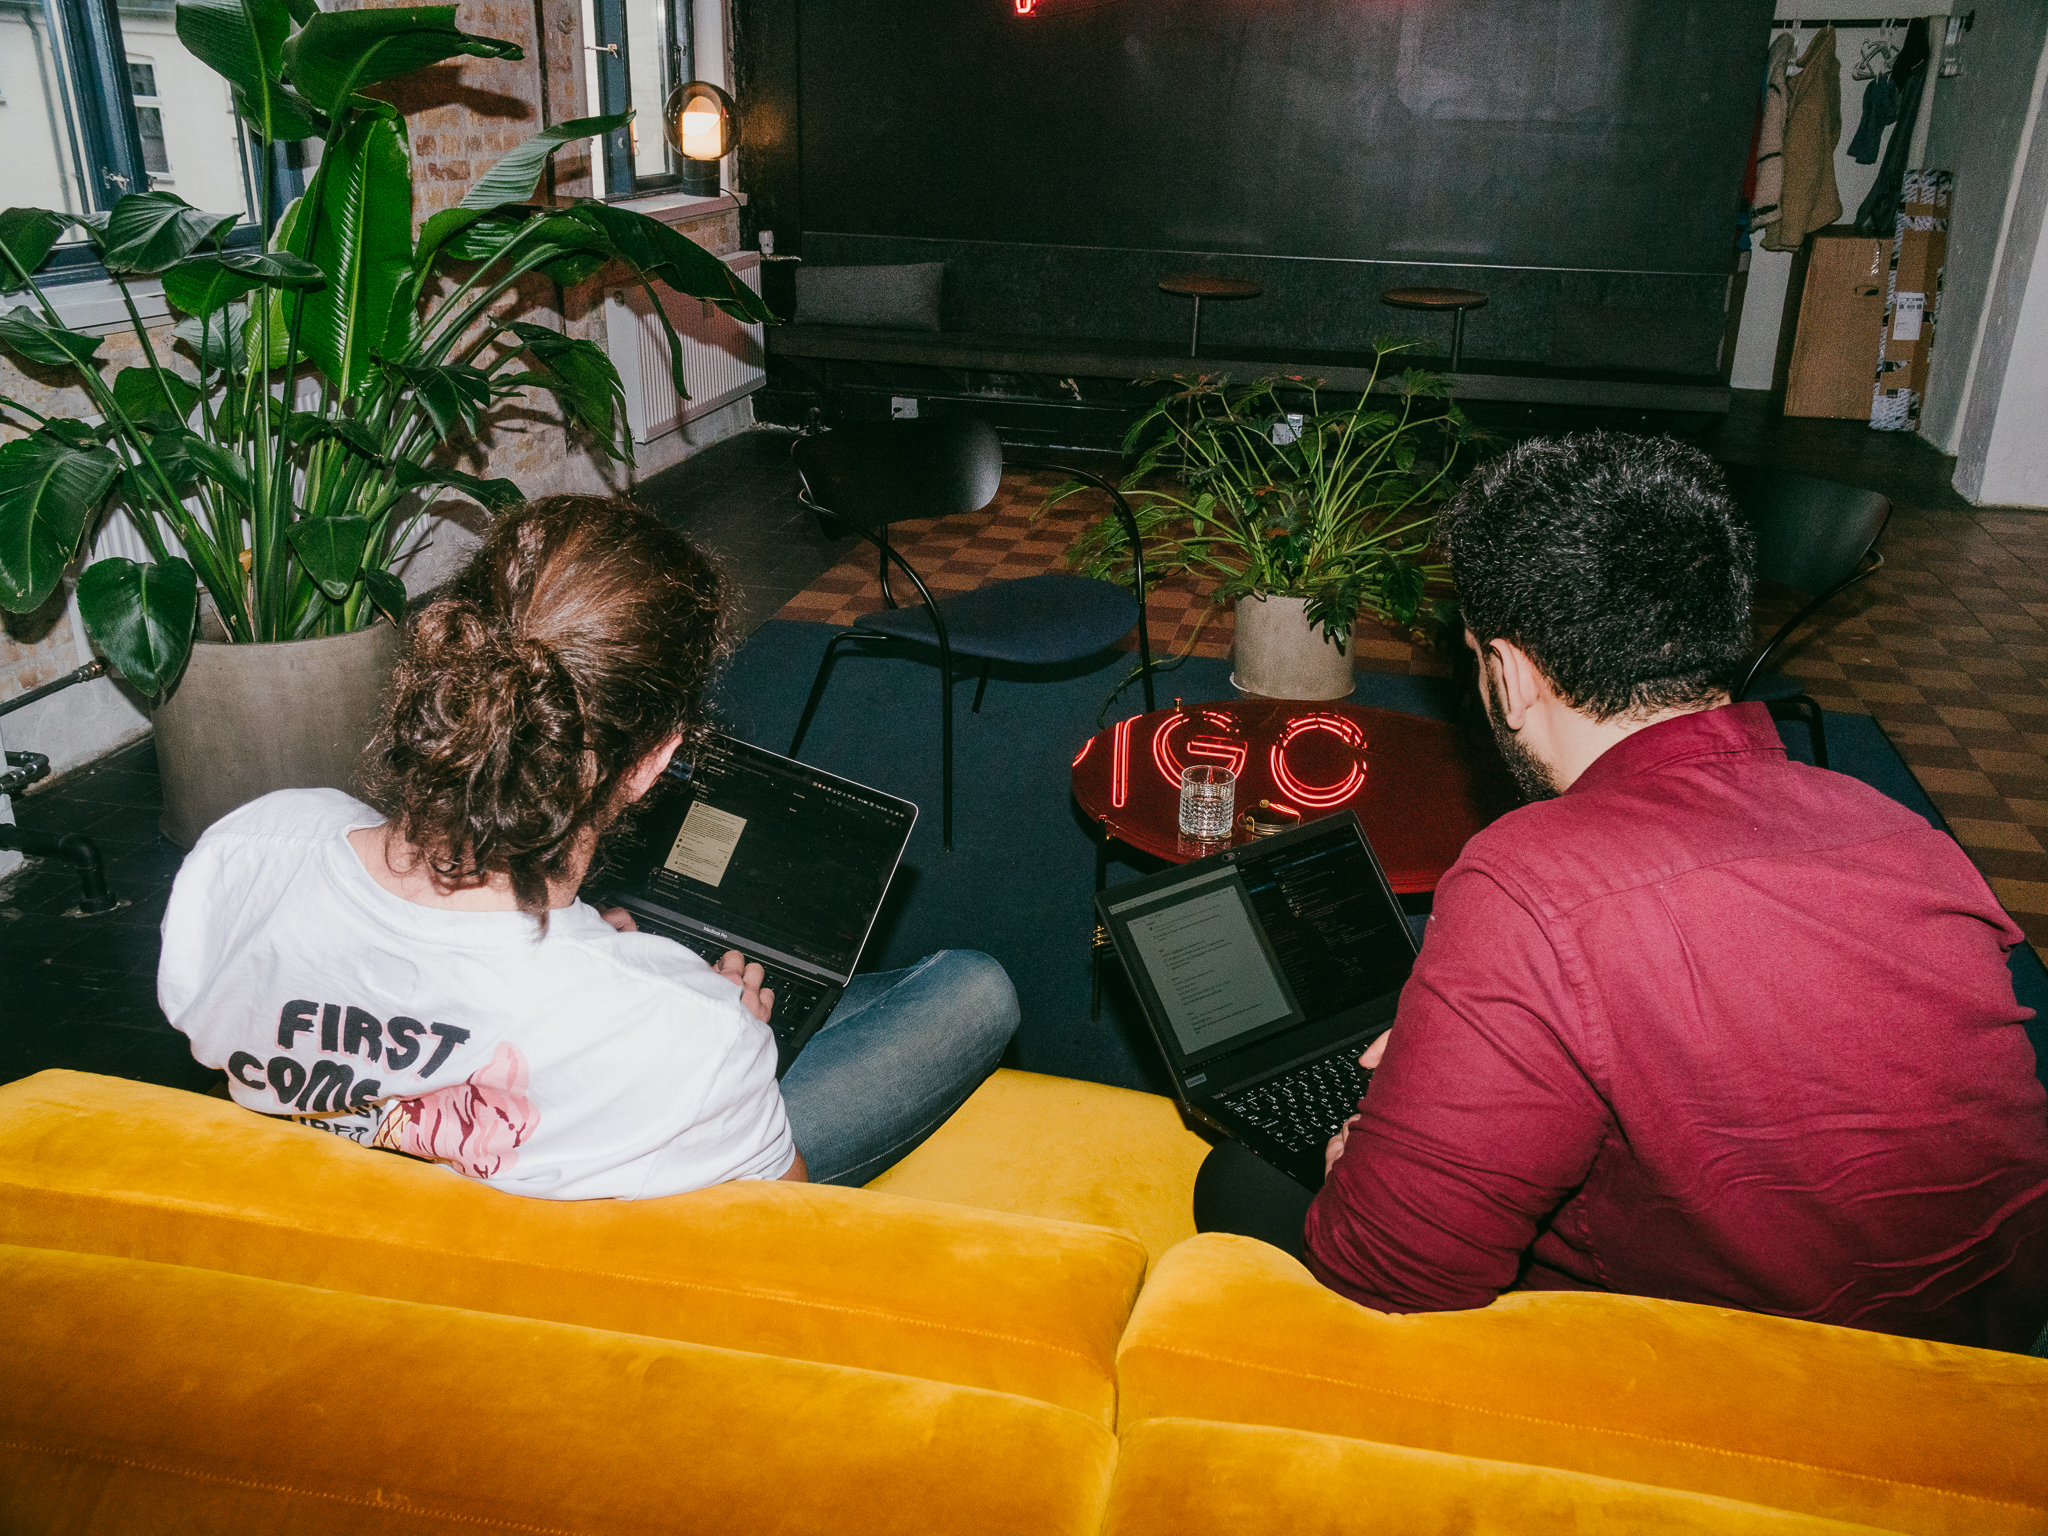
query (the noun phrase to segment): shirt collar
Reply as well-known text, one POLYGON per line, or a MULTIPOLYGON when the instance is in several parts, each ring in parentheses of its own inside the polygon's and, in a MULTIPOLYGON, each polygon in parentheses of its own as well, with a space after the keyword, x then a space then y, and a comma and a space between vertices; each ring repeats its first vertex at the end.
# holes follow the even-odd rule
POLYGON ((1623 738, 1589 765, 1565 793, 1570 794, 1631 777, 1659 772, 1678 762, 1707 757, 1759 752, 1782 758, 1786 753, 1766 704, 1752 701, 1684 714, 1650 725, 1623 738))

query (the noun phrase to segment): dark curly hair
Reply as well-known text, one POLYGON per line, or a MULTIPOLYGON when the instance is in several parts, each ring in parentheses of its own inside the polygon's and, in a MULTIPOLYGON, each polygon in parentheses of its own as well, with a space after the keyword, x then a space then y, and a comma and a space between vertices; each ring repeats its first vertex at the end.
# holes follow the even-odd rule
POLYGON ((424 856, 437 880, 458 888, 507 874, 519 908, 546 923, 549 880, 563 874, 581 839, 618 818, 623 779, 670 734, 682 733, 686 758, 707 730, 701 695, 723 645, 724 576, 696 546, 629 501, 555 495, 499 515, 464 572, 415 619, 368 765, 366 796, 424 856))
POLYGON ((1705 454, 1673 439, 1596 432, 1524 442, 1476 470, 1437 517, 1435 540, 1448 557, 1465 623, 1481 646, 1503 638, 1530 655, 1566 704, 1598 720, 1709 705, 1740 675, 1752 645, 1753 536, 1725 492, 1720 470, 1705 454))

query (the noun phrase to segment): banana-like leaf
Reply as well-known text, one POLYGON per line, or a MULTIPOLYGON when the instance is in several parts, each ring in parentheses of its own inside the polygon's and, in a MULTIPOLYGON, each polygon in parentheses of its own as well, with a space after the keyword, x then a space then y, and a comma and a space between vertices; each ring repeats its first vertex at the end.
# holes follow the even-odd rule
POLYGON ((65 217, 52 211, 38 208, 12 207, 0 213, 0 247, 4 247, 8 259, 0 259, 0 293, 17 291, 27 286, 26 274, 33 274, 48 255, 65 225, 65 217))
MULTIPOLYGON (((411 270, 413 247, 411 224, 412 187, 402 122, 379 113, 355 117, 323 159, 319 172, 318 219, 306 256, 329 278, 325 286, 281 306, 289 318, 303 301, 300 344, 344 398, 354 394, 373 372, 372 353, 383 348, 400 290, 411 270)), ((319 21, 393 15, 390 11, 323 13, 319 21)), ((315 205, 316 192, 308 191, 306 206, 315 205)), ((295 225, 292 244, 300 244, 295 225)))
POLYGON ((112 388, 116 402, 129 417, 139 421, 165 412, 181 423, 198 403, 199 393, 195 385, 176 374, 144 367, 129 367, 121 370, 115 375, 112 388))
POLYGON ((121 460, 107 447, 81 449, 48 432, 38 432, 0 446, 0 607, 17 612, 32 612, 48 598, 77 549, 82 534, 121 471, 121 460))
POLYGON ((281 92, 282 50, 291 30, 292 17, 283 0, 181 0, 176 9, 176 31, 184 47, 228 81, 235 92, 237 110, 260 141, 309 136, 289 129, 282 119, 290 116, 293 128, 303 124, 303 115, 279 113, 276 99, 281 92))
POLYGON ((676 292, 712 301, 742 321, 772 323, 775 317, 760 296, 716 256, 659 220, 615 205, 585 201, 564 210, 564 214, 603 232, 614 254, 644 276, 658 280, 676 292))
POLYGON ((542 326, 516 322, 507 328, 525 344, 526 354, 537 364, 537 371, 504 378, 502 384, 531 384, 551 390, 568 419, 588 433, 609 455, 620 456, 616 446, 617 426, 625 407, 622 382, 607 353, 590 341, 569 338, 542 326))
POLYGON ((483 479, 457 470, 402 461, 395 468, 393 484, 401 489, 414 489, 425 486, 436 485, 461 491, 494 513, 525 502, 525 495, 513 481, 501 478, 483 479))
POLYGON ((342 601, 356 581, 373 525, 370 518, 359 516, 305 517, 293 523, 285 535, 309 575, 331 601, 342 601))
POLYGON ((298 94, 282 84, 272 83, 267 101, 253 97, 238 86, 230 88, 238 115, 249 124, 253 135, 263 140, 264 135, 257 121, 259 114, 267 110, 269 117, 269 132, 266 142, 284 142, 324 136, 330 127, 331 119, 298 94))
POLYGON ((87 451, 106 442, 114 429, 108 424, 93 424, 71 419, 46 419, 38 429, 55 437, 72 447, 87 451))
POLYGON ((403 624, 407 595, 403 582, 389 571, 365 569, 360 574, 366 592, 375 606, 391 618, 394 624, 403 624))
POLYGON ((154 274, 165 270, 205 243, 223 237, 236 223, 239 215, 215 215, 198 210, 174 194, 162 190, 128 194, 117 201, 108 216, 103 261, 111 272, 154 274))
MULTIPOLYGON (((302 345, 297 359, 288 359, 286 354, 290 343, 289 316, 296 303, 287 304, 288 290, 274 287, 267 291, 269 338, 268 368, 273 371, 284 370, 291 362, 304 360, 306 355, 302 345)), ((304 202, 302 197, 293 200, 279 217, 272 236, 273 250, 304 258, 305 242, 297 227, 304 202)), ((251 312, 247 344, 253 350, 261 345, 261 315, 251 312)))
POLYGON ((456 5, 439 5, 318 13, 283 45, 284 68, 293 86, 317 107, 331 113, 341 112, 352 94, 365 87, 457 56, 471 56, 517 60, 525 56, 517 45, 462 32, 454 27, 456 5))
POLYGON ((327 417, 311 412, 297 412, 288 417, 281 429, 288 440, 297 444, 329 437, 341 441, 357 453, 381 466, 386 462, 383 451, 375 435, 363 421, 344 417, 327 417))
POLYGON ((460 430, 475 434, 483 412, 489 408, 492 398, 491 378, 481 370, 467 365, 419 365, 386 363, 386 368, 403 380, 427 415, 438 437, 444 442, 460 430))
MULTIPOLYGON (((185 458, 199 471, 216 482, 245 506, 251 501, 252 494, 248 464, 232 451, 198 434, 187 431, 180 440, 185 458)), ((153 446, 174 434, 159 432, 153 441, 153 446)))
POLYGON ((160 564, 140 564, 122 557, 97 561, 80 576, 76 593, 89 637, 116 671, 135 688, 152 698, 163 695, 176 683, 190 654, 198 608, 198 583, 192 567, 184 559, 172 558, 160 564))
POLYGON ((88 336, 49 324, 31 308, 23 304, 0 316, 0 343, 30 361, 57 367, 92 365, 102 338, 88 336))
POLYGON ((565 144, 605 134, 625 125, 634 115, 630 112, 570 121, 542 130, 511 150, 474 181, 458 206, 467 209, 490 209, 531 200, 549 159, 565 144))
POLYGON ((325 275, 311 263, 286 251, 252 251, 190 256, 162 273, 164 295, 173 306, 190 315, 208 315, 259 287, 310 289, 324 285, 325 275))
POLYGON ((250 319, 248 306, 233 302, 214 315, 188 317, 173 328, 173 337, 186 344, 206 368, 238 375, 247 372, 250 319))

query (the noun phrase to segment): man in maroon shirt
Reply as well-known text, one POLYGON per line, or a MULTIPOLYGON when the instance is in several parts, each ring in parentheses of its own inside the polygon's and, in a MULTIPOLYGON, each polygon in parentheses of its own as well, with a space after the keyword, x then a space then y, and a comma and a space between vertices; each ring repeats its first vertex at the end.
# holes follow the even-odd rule
MULTIPOLYGON (((1393 1028, 1365 1057, 1378 1070, 1360 1112, 1330 1145, 1328 1179, 1306 1214, 1304 1257, 1324 1284, 1373 1308, 1402 1312, 1481 1307, 1509 1288, 1601 1289, 1722 1305, 1938 1340, 2027 1350, 2048 1315, 2048 1110, 2004 960, 2021 935, 1952 839, 1858 780, 1788 761, 1766 707, 1726 701, 1750 645, 1750 543, 1708 460, 1675 442, 1599 434, 1526 444, 1482 469, 1440 519, 1494 731, 1531 802, 1474 837, 1436 892, 1433 920, 1393 1028)), ((1214 1217, 1244 1192, 1247 1155, 1233 1148, 1205 1169, 1196 1204, 1204 1225, 1266 1233, 1214 1217)))

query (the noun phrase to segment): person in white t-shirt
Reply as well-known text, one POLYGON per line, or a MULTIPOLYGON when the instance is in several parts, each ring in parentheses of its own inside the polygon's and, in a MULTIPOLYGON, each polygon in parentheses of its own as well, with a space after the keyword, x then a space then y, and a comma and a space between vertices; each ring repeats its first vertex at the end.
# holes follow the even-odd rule
POLYGON ((927 1137, 993 1069, 1018 1022, 1015 992, 997 962, 972 951, 942 951, 903 971, 859 977, 779 1086, 761 967, 731 952, 715 968, 670 939, 638 933, 624 911, 599 912, 576 898, 600 839, 706 729, 701 697, 720 644, 722 577, 688 541, 626 502, 556 496, 500 515, 465 573, 416 619, 373 757, 369 806, 334 790, 279 790, 211 826, 182 865, 164 921, 159 1001, 203 1064, 224 1069, 235 1102, 258 1112, 302 1118, 368 1145, 433 1160, 504 1190, 547 1198, 650 1197, 746 1178, 865 1183, 927 1137))

